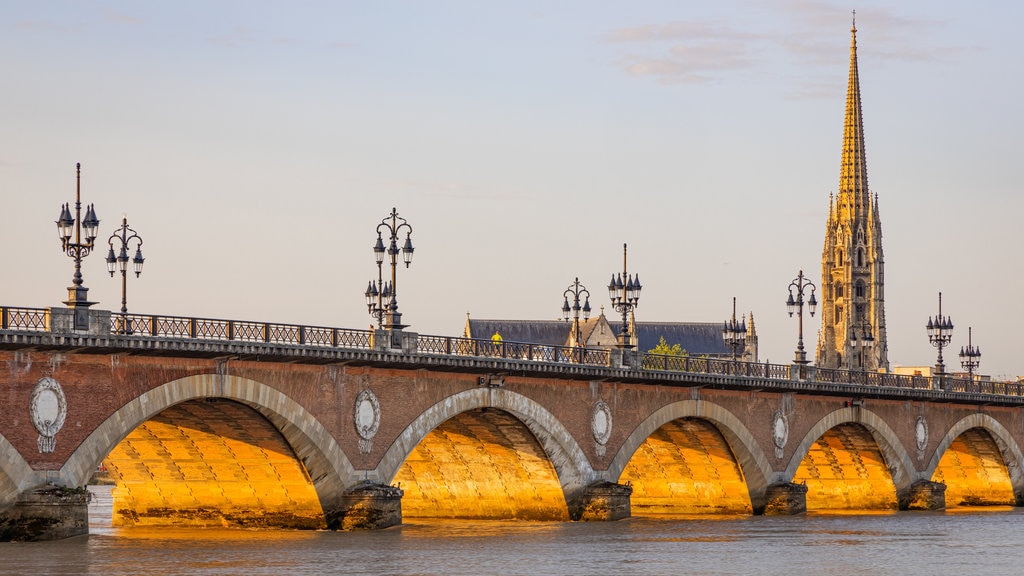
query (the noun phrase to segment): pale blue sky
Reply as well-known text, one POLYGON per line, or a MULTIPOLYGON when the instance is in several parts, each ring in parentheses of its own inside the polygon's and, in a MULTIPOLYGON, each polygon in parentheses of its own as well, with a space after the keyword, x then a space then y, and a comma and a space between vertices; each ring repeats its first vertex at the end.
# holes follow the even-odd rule
MULTIPOLYGON (((894 365, 931 365, 936 357, 923 329, 941 291, 956 328, 946 364, 959 369, 956 354, 973 325, 984 374, 1024 375, 1017 325, 1024 320, 1020 178, 1013 172, 1021 151, 1021 6, 999 2, 763 2, 0 2, 0 126, 0 192, 3 198, 3 304, 34 307, 59 306, 71 281, 72 260, 61 255, 54 225, 61 203, 74 200, 74 163, 82 162, 82 200, 95 203, 105 241, 124 214, 145 240, 146 268, 141 278, 129 280, 129 311, 365 328, 371 324, 361 294, 376 272, 371 250, 375 227, 393 206, 414 225, 415 262, 399 272, 399 303, 411 331, 460 334, 467 310, 479 318, 556 319, 563 291, 576 275, 606 307, 605 284, 620 267, 623 241, 645 286, 636 316, 649 321, 722 321, 730 314, 732 297, 755 314, 763 360, 790 361, 798 329, 785 310, 786 287, 801 268, 817 283, 829 193, 838 186, 852 9, 856 9, 869 181, 880 202, 884 236, 889 357, 894 365)), ((119 281, 106 276, 103 248, 84 262, 85 284, 103 309, 119 309, 119 281)), ((818 320, 806 322, 807 348, 813 351, 818 320)))

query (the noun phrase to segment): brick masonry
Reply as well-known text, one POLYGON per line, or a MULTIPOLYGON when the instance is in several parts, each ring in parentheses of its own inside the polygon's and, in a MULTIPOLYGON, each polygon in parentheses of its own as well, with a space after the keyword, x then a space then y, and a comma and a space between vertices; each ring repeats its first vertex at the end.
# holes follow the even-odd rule
POLYGON ((732 450, 747 483, 754 511, 763 506, 767 487, 793 480, 804 458, 829 429, 849 422, 866 428, 886 462, 897 493, 932 478, 946 452, 958 437, 973 428, 986 431, 989 444, 971 449, 978 454, 994 452, 1002 457, 1015 504, 1024 501, 1020 446, 1024 436, 1021 408, 880 399, 849 405, 840 397, 767 391, 744 391, 609 381, 591 381, 507 375, 494 382, 484 373, 342 365, 323 365, 155 356, 0 350, 0 440, 0 500, 8 502, 24 491, 47 482, 80 487, 120 440, 159 411, 189 399, 228 397, 253 407, 277 427, 306 466, 323 503, 342 497, 346 489, 366 480, 390 484, 411 451, 439 424, 467 410, 489 407, 506 411, 526 426, 549 456, 568 500, 581 497, 586 486, 599 482, 618 482, 635 451, 660 427, 679 418, 697 418, 716 427, 732 450), (66 398, 67 416, 51 452, 41 452, 30 408, 33 389, 44 376, 57 380, 66 398), (356 397, 364 390, 370 390, 379 407, 379 420, 370 439, 357 433, 356 397), (602 443, 595 433, 595 408, 601 401, 609 408, 612 423, 602 443))

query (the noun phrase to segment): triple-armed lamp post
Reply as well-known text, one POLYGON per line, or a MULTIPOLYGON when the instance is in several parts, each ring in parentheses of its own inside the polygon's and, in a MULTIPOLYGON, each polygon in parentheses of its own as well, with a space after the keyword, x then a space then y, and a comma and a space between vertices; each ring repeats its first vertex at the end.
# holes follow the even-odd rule
POLYGON ((582 332, 580 322, 580 314, 582 310, 583 321, 589 319, 591 308, 589 302, 589 291, 579 281, 578 276, 568 287, 563 293, 564 301, 562 309, 563 317, 567 323, 570 319, 570 311, 572 315, 572 328, 571 335, 574 346, 583 346, 582 337, 582 332), (584 302, 581 308, 580 300, 581 296, 584 297, 584 302), (569 295, 573 296, 572 304, 570 306, 569 295))
POLYGON ((135 276, 139 277, 142 271, 144 260, 141 250, 143 240, 133 229, 128 226, 126 216, 123 216, 122 224, 108 239, 109 250, 106 260, 109 274, 112 278, 118 269, 121 274, 121 316, 119 332, 125 334, 132 334, 132 328, 127 319, 126 292, 126 282, 129 258, 128 251, 131 244, 135 243, 136 251, 131 260, 133 264, 135 276), (119 250, 115 253, 115 239, 119 245, 119 250))
POLYGON ((738 352, 744 349, 747 331, 744 317, 737 321, 736 314, 736 298, 733 296, 733 305, 732 318, 723 323, 722 335, 724 343, 731 349, 733 362, 737 361, 738 352))
POLYGON ((973 382, 974 378, 974 373, 980 363, 981 352, 979 347, 972 346, 972 328, 969 326, 969 340, 966 348, 962 347, 959 355, 962 367, 968 371, 968 379, 973 382))
POLYGON ((954 326, 950 317, 942 315, 942 295, 940 291, 938 301, 939 302, 938 315, 933 318, 929 317, 926 327, 928 336, 930 343, 938 349, 938 354, 936 368, 936 375, 941 378, 945 373, 945 367, 942 354, 942 349, 950 344, 954 326))
POLYGON ((392 213, 377 226, 377 240, 373 249, 378 269, 378 281, 370 281, 365 294, 369 314, 377 320, 378 328, 385 328, 391 330, 400 330, 408 325, 401 324, 401 314, 398 310, 396 274, 397 264, 397 257, 401 252, 406 268, 410 266, 413 256, 414 248, 411 242, 412 227, 405 219, 398 216, 396 208, 392 208, 392 213), (391 277, 389 282, 385 283, 382 270, 385 253, 390 257, 391 277), (397 242, 401 229, 406 229, 405 242, 400 251, 397 242), (385 249, 382 232, 388 232, 389 246, 385 249))
POLYGON ((623 249, 623 272, 617 276, 613 274, 608 289, 613 308, 622 314, 622 324, 616 346, 621 349, 632 347, 629 330, 628 316, 637 306, 642 287, 638 275, 634 277, 627 274, 627 246, 624 242, 623 249))
POLYGON ((94 302, 88 301, 88 288, 84 287, 81 271, 81 260, 91 253, 100 223, 92 204, 88 205, 84 219, 81 214, 80 185, 80 162, 76 166, 76 197, 73 217, 67 202, 63 205, 59 218, 56 222, 63 251, 74 260, 75 268, 72 287, 68 287, 68 300, 64 302, 73 311, 73 330, 89 330, 89 314, 88 309, 94 302))
POLYGON ((816 286, 809 280, 805 280, 802 270, 800 270, 797 278, 792 281, 789 286, 789 295, 787 301, 788 313, 791 318, 794 312, 798 314, 798 345, 795 354, 795 364, 804 365, 809 362, 806 357, 803 340, 803 317, 804 295, 805 290, 809 288, 810 292, 809 298, 807 302, 810 314, 813 318, 816 309, 817 301, 815 296, 816 286), (794 290, 797 292, 794 298, 794 290))

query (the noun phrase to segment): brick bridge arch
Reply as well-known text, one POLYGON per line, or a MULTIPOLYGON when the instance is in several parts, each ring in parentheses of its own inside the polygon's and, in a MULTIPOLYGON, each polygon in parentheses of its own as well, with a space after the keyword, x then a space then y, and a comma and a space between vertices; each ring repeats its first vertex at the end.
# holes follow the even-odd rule
POLYGON ((978 412, 971 414, 954 423, 940 440, 927 467, 923 472, 924 478, 932 478, 936 471, 943 456, 955 440, 965 432, 973 428, 982 428, 992 435, 1007 468, 1015 499, 1018 504, 1024 503, 1024 459, 1020 447, 1011 434, 1001 423, 990 415, 978 412))
POLYGON ((234 400, 249 406, 269 420, 291 446, 297 457, 305 466, 325 511, 342 496, 346 488, 358 482, 351 463, 334 438, 304 407, 279 390, 257 381, 237 376, 214 374, 201 374, 174 380, 143 393, 113 413, 88 436, 70 457, 60 471, 60 476, 65 486, 83 486, 100 463, 120 441, 136 428, 166 409, 186 401, 207 398, 220 398, 234 400))
POLYGON ((814 424, 796 448, 783 474, 784 481, 792 481, 803 460, 817 440, 834 427, 849 423, 859 424, 865 427, 871 434, 885 460, 893 483, 899 495, 906 492, 915 481, 928 478, 919 475, 907 451, 897 435, 887 423, 878 415, 862 407, 846 407, 831 412, 814 424))
POLYGON ((508 412, 524 424, 541 445, 555 470, 567 503, 571 506, 580 496, 587 485, 597 478, 587 457, 576 440, 561 422, 550 412, 531 398, 505 389, 480 387, 453 394, 426 409, 402 431, 386 451, 376 469, 377 477, 384 483, 391 483, 404 461, 429 433, 448 420, 464 412, 484 408, 491 408, 508 412))
POLYGON ((664 406, 642 421, 627 437, 613 459, 607 471, 607 480, 617 482, 630 460, 646 439, 665 424, 681 418, 697 418, 709 421, 717 427, 729 444, 744 476, 751 502, 755 509, 763 507, 765 491, 774 478, 774 473, 769 462, 757 441, 746 426, 730 411, 718 404, 704 400, 683 400, 664 406))

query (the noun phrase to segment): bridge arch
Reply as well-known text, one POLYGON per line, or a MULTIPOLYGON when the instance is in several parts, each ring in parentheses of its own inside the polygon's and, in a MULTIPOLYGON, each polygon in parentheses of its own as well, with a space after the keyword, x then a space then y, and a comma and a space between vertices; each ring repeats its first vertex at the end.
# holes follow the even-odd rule
POLYGON ((788 481, 793 481, 804 459, 809 453, 816 442, 832 429, 845 424, 858 424, 869 432, 883 457, 896 493, 892 495, 894 505, 899 495, 907 492, 913 483, 920 478, 906 449, 893 429, 878 415, 862 407, 846 407, 831 412, 812 426, 795 450, 784 472, 783 478, 788 481))
POLYGON ((11 502, 17 497, 22 490, 43 482, 18 451, 4 436, 0 434, 0 504, 11 502))
POLYGON ((220 398, 238 401, 252 408, 269 420, 291 446, 297 457, 305 466, 325 510, 343 496, 346 488, 358 482, 352 465, 331 434, 302 406, 279 390, 254 380, 231 375, 203 374, 183 378, 169 382, 138 396, 113 413, 88 436, 70 457, 60 471, 61 482, 67 486, 80 486, 85 484, 100 462, 132 431, 164 410, 186 401, 209 398, 220 398))
POLYGON ((999 450, 1007 469, 1015 500, 1018 505, 1024 504, 1024 457, 1018 444, 1011 434, 998 420, 987 414, 978 412, 971 414, 953 424, 940 440, 932 457, 924 473, 926 478, 932 478, 939 466, 943 456, 950 448, 954 441, 970 429, 979 428, 988 432, 994 440, 999 450))
POLYGON ((406 427, 386 451, 376 470, 377 476, 385 483, 391 483, 402 465, 415 448, 435 429, 447 421, 465 412, 478 409, 491 408, 507 412, 523 423, 538 441, 550 460, 563 491, 566 502, 570 506, 582 493, 584 488, 595 479, 595 475, 587 457, 571 434, 557 418, 537 402, 523 395, 504 389, 485 388, 481 387, 454 394, 428 408, 406 427))
POLYGON ((676 420, 686 418, 697 418, 712 422, 729 444, 745 478, 750 499, 755 510, 763 506, 765 490, 775 477, 767 458, 754 437, 743 423, 727 409, 718 404, 702 400, 685 400, 670 404, 661 408, 642 421, 630 434, 619 449, 608 468, 607 479, 614 482, 620 478, 634 454, 647 439, 664 425, 676 420))

